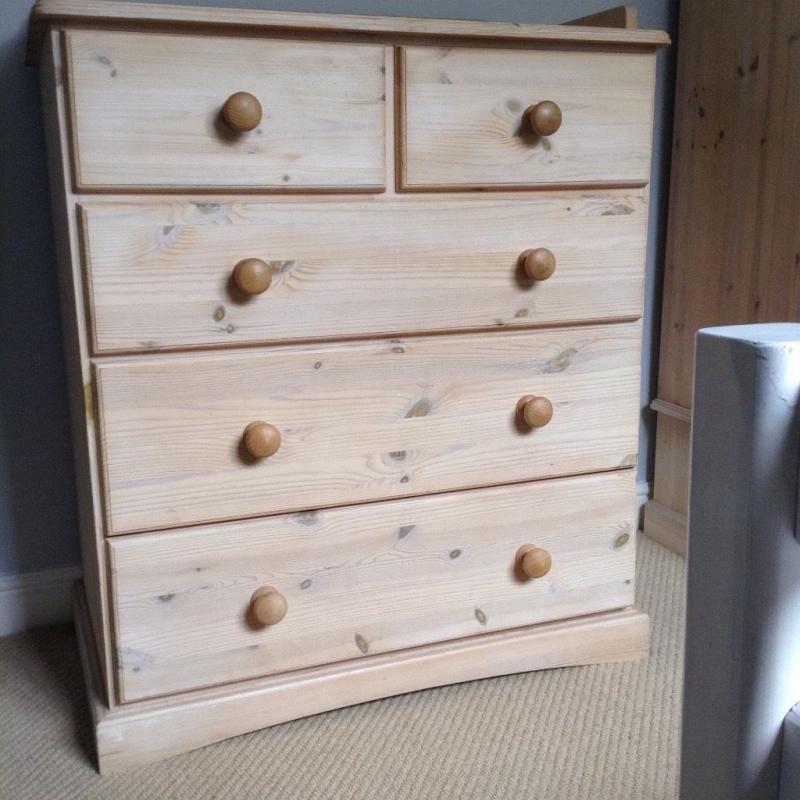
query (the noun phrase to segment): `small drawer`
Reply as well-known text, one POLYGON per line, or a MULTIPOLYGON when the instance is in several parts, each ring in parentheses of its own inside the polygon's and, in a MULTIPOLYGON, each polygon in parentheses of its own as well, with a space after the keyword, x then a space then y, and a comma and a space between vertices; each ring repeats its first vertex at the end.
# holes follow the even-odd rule
POLYGON ((540 478, 634 465, 638 441, 640 330, 639 323, 552 330, 385 340, 208 354, 129 358, 102 362, 95 369, 108 531, 110 535, 540 478))
POLYGON ((511 327, 632 318, 640 316, 647 208, 645 198, 634 192, 540 194, 517 198, 334 200, 293 199, 207 203, 121 203, 85 205, 81 215, 94 349, 96 353, 457 330, 504 326, 511 327), (549 264, 519 258, 525 251, 534 251, 549 264))
POLYGON ((633 602, 634 540, 634 470, 613 473, 281 516, 189 531, 185 530, 112 540, 110 552, 117 636, 117 663, 121 700, 127 701, 367 656, 420 645, 627 606, 633 602))
POLYGON ((245 190, 382 189, 385 179, 385 51, 383 46, 125 32, 71 30, 65 34, 74 169, 77 188, 84 190, 245 190))
POLYGON ((653 53, 620 52, 409 47, 399 49, 399 185, 406 189, 483 189, 567 185, 643 185, 649 181, 655 57, 653 53))

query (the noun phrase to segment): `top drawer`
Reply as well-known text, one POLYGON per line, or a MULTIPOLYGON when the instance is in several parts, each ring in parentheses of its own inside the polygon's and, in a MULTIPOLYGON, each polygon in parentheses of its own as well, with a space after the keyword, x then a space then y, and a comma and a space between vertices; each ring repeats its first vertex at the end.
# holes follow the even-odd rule
MULTIPOLYGON (((344 188, 374 190, 384 187, 385 50, 382 46, 119 32, 71 31, 65 34, 76 188, 84 190, 125 189, 193 190, 198 189, 304 190, 344 188), (222 110, 229 96, 244 91, 256 97, 261 107, 261 121, 252 131, 236 133, 224 120, 222 110)), ((243 126, 258 119, 257 114, 241 120, 243 126)))
POLYGON ((399 49, 400 87, 400 186, 407 189, 444 188, 516 188, 541 185, 606 184, 644 185, 649 179, 653 88, 655 57, 653 53, 613 53, 609 52, 411 47, 399 49), (545 100, 554 102, 561 111, 561 126, 551 135, 539 136, 524 121, 527 109, 545 100))

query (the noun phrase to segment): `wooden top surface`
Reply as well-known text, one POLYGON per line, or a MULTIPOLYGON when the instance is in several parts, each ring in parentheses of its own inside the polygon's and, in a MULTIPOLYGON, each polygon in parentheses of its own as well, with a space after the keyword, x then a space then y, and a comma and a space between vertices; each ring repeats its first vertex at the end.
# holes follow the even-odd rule
POLYGON ((669 35, 660 31, 632 29, 628 27, 595 27, 593 23, 607 21, 614 25, 614 15, 599 15, 567 25, 544 25, 524 23, 311 13, 151 4, 113 0, 37 0, 31 14, 28 41, 28 63, 37 63, 42 39, 48 27, 54 25, 112 28, 189 30, 202 33, 312 35, 346 34, 350 38, 374 41, 419 41, 431 38, 439 40, 475 40, 481 44, 500 43, 547 43, 592 46, 620 46, 652 48, 670 45, 669 35))

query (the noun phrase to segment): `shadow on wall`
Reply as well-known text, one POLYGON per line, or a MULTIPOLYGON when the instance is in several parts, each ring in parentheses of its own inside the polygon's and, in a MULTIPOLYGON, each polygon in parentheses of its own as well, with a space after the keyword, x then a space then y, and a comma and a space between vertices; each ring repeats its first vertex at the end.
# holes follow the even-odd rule
POLYGON ((0 576, 77 564, 79 560, 77 515, 56 273, 37 70, 24 65, 26 26, 32 0, 4 2, 0 22, 0 108, 4 122, 0 129, 0 339, 0 576))

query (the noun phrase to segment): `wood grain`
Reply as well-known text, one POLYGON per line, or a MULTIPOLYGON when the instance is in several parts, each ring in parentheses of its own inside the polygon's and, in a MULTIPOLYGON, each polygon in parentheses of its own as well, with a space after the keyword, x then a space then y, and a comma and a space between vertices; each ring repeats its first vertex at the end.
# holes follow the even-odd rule
POLYGON ((682 406, 663 400, 659 398, 655 398, 650 404, 650 408, 658 413, 680 420, 687 423, 691 423, 691 410, 682 406))
POLYGON ((161 35, 124 32, 71 30, 66 32, 76 186, 82 190, 135 188, 153 190, 248 188, 267 191, 322 188, 381 189, 384 184, 384 110, 385 74, 384 51, 381 46, 161 35), (219 116, 227 97, 240 90, 252 93, 263 106, 262 122, 253 132, 236 136, 219 116))
POLYGON ((676 511, 654 499, 647 502, 644 507, 644 524, 648 537, 680 555, 685 556, 687 551, 687 515, 676 511))
POLYGON ((101 499, 96 436, 94 390, 88 352, 91 347, 82 285, 77 216, 71 193, 62 60, 58 33, 54 32, 45 44, 40 69, 40 79, 55 239, 61 315, 67 373, 67 382, 78 507, 78 522, 85 591, 90 601, 91 621, 99 653, 99 668, 107 683, 102 695, 107 703, 114 705, 112 650, 109 623, 111 614, 108 593, 106 551, 103 545, 103 503, 101 499))
POLYGON ((751 6, 737 0, 726 14, 710 13, 713 2, 699 0, 681 9, 687 39, 679 54, 664 301, 658 397, 691 409, 695 334, 700 327, 800 319, 800 192, 800 160, 796 156, 800 143, 800 52, 788 32, 800 29, 800 6, 793 0, 783 0, 767 5, 755 20, 747 11, 751 6), (714 48, 700 45, 710 41, 718 43, 714 48))
POLYGON ((74 605, 77 631, 96 737, 96 749, 100 772, 106 774, 140 766, 244 733, 332 709, 427 688, 532 670, 640 659, 647 654, 649 617, 632 609, 600 613, 574 619, 497 632, 324 666, 160 699, 140 701, 108 711, 103 702, 82 592, 77 588, 74 605))
MULTIPOLYGON (((681 46, 679 50, 658 381, 658 398, 687 410, 692 408, 695 336, 698 330, 710 326, 800 320, 800 121, 800 48, 796 45, 800 23, 800 5, 794 0, 780 0, 762 5, 755 16, 746 0, 736 0, 725 5, 724 14, 714 0, 695 0, 681 6, 681 46)), ((689 468, 688 429, 659 415, 654 488, 659 502, 686 519, 689 468)))
POLYGON ((600 327, 377 341, 313 347, 277 348, 248 352, 103 361, 96 368, 107 494, 107 533, 115 534, 553 476, 634 466, 637 452, 640 325, 632 323, 600 327), (266 419, 281 432, 281 449, 256 465, 241 456, 241 435, 247 423, 266 419), (526 393, 545 395, 555 408, 551 423, 533 431, 519 424, 516 403, 526 393))
POLYGON ((509 199, 448 198, 428 199, 235 201, 215 203, 89 203, 83 207, 82 217, 96 353, 106 352, 507 326, 513 327, 640 316, 647 204, 639 192, 553 194, 509 199), (228 277, 236 262, 259 257, 272 267, 272 283, 266 293, 248 300, 233 291, 228 277), (553 251, 559 267, 548 281, 537 285, 516 265, 520 252, 541 245, 553 251))
POLYGON ((481 189, 576 184, 609 184, 644 185, 649 181, 655 57, 652 53, 490 50, 467 48, 410 47, 401 49, 399 84, 401 189, 448 187, 481 189), (543 100, 555 101, 564 113, 560 129, 549 138, 526 134, 521 126, 524 109, 543 100))
POLYGON ((661 32, 153 6, 96 0, 38 0, 31 22, 32 50, 51 25, 44 75, 81 497, 84 563, 95 631, 78 615, 85 667, 90 679, 100 764, 107 770, 152 760, 263 726, 393 693, 530 669, 639 657, 644 651, 647 618, 633 611, 591 612, 624 606, 633 598, 632 498, 637 436, 641 295, 654 48, 669 41, 661 32), (560 129, 521 155, 506 116, 546 99, 564 110, 560 129), (425 65, 411 116, 407 88, 394 77, 395 56, 404 49, 446 62, 445 79, 425 65), (250 92, 262 109, 262 124, 238 136, 221 119, 223 103, 235 92, 250 92), (421 119, 431 147, 412 187, 398 142, 421 119), (521 421, 516 405, 525 394, 549 398, 554 412, 547 426, 532 430, 521 421), (558 266, 545 282, 526 279, 520 253, 550 248, 558 266), (261 421, 275 427, 269 440, 247 452, 246 426, 261 421), (520 547, 538 547, 528 581, 521 577, 520 547), (96 674, 91 636, 95 634, 105 675, 96 674))
MULTIPOLYGON (((690 482, 690 453, 691 431, 690 418, 668 412, 660 405, 656 427, 656 448, 653 487, 653 498, 645 508, 644 529, 648 536, 677 552, 685 555, 688 524, 688 505, 690 482)), ((670 411, 683 408, 670 403, 670 411)))
POLYGON ((111 544, 117 629, 119 681, 125 701, 264 675, 630 605, 633 601, 634 539, 621 548, 613 544, 621 532, 634 533, 635 493, 633 470, 613 473, 284 516, 222 526, 116 539, 111 544), (266 584, 284 596, 289 610, 276 626, 265 629, 252 624, 248 612, 253 591, 266 584), (537 545, 551 553, 553 569, 543 578, 521 580, 516 565, 517 550, 535 533, 537 545))
POLYGON ((320 37, 335 35, 343 39, 382 41, 417 39, 432 40, 476 40, 488 46, 512 41, 516 47, 546 43, 572 43, 579 46, 611 45, 638 48, 667 46, 670 40, 665 32, 652 30, 576 29, 561 26, 525 23, 400 17, 287 12, 283 11, 212 8, 104 0, 36 0, 30 19, 27 56, 28 63, 37 63, 43 37, 48 27, 62 25, 97 27, 102 26, 169 31, 184 30, 218 34, 222 32, 244 36, 263 35, 314 35, 320 37))

